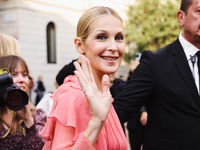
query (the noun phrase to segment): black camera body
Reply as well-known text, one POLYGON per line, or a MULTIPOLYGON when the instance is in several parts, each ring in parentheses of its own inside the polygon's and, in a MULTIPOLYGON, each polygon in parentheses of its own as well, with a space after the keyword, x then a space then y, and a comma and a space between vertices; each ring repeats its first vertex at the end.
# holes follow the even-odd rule
POLYGON ((9 74, 9 70, 6 68, 1 68, 0 71, 0 107, 5 105, 10 109, 14 111, 16 111, 21 110, 24 106, 24 105, 28 104, 28 96, 25 91, 20 90, 20 86, 19 88, 18 86, 13 84, 13 80, 11 75, 9 74))

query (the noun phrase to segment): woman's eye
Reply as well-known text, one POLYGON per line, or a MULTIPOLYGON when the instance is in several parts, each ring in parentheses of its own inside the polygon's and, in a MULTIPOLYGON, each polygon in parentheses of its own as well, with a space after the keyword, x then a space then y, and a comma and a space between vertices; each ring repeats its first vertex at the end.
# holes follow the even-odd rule
POLYGON ((124 38, 122 35, 118 35, 114 38, 117 40, 123 40, 124 38))
POLYGON ((106 39, 108 37, 105 35, 99 35, 98 34, 97 39, 106 39))
POLYGON ((10 73, 10 75, 14 77, 15 75, 16 77, 16 73, 10 73))
POLYGON ((23 73, 23 77, 24 75, 25 77, 29 75, 27 73, 23 73))

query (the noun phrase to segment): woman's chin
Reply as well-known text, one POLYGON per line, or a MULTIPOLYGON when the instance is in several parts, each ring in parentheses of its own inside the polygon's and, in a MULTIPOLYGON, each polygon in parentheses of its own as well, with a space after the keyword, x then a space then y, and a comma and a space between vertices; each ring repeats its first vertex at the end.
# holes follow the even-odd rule
POLYGON ((108 75, 116 73, 117 70, 115 69, 113 70, 109 70, 104 73, 108 75))

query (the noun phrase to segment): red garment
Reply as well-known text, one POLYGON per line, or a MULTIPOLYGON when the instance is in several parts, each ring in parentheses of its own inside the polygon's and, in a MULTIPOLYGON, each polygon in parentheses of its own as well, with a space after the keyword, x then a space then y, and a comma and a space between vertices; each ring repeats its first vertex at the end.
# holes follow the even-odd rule
POLYGON ((40 134, 45 138, 45 145, 43 150, 50 149, 65 149, 90 150, 94 149, 101 150, 127 150, 128 148, 126 138, 125 136, 117 115, 112 105, 111 106, 109 114, 104 126, 101 131, 98 138, 95 148, 88 139, 84 137, 83 133, 87 127, 89 121, 91 117, 89 108, 87 100, 75 76, 68 76, 65 80, 63 85, 62 85, 55 91, 51 97, 55 101, 52 108, 51 113, 47 122, 40 134))

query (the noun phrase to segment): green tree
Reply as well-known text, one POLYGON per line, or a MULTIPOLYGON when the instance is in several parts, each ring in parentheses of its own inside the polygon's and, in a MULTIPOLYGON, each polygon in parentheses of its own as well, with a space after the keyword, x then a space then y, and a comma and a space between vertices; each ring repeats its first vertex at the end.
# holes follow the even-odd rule
POLYGON ((162 0, 164 1, 158 0, 135 0, 134 4, 130 6, 127 12, 127 15, 128 19, 125 26, 126 36, 125 34, 126 39, 127 49, 128 51, 125 53, 124 60, 129 63, 132 59, 133 60, 136 52, 141 52, 145 50, 152 50, 154 51, 170 43, 176 39, 180 33, 182 31, 177 18, 176 16, 177 14, 178 9, 179 11, 180 0, 162 0))

